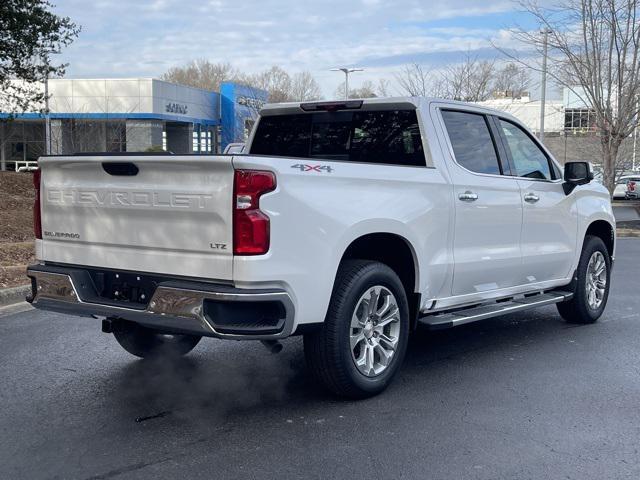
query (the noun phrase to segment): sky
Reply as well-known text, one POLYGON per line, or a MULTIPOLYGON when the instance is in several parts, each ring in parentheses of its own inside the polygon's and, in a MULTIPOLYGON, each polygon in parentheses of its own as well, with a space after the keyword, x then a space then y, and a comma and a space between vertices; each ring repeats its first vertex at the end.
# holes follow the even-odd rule
POLYGON ((391 82, 391 93, 398 94, 394 76, 404 65, 417 62, 435 70, 449 64, 459 62, 468 51, 480 58, 500 58, 492 43, 508 48, 512 45, 508 29, 517 25, 527 29, 537 28, 515 2, 499 0, 243 0, 54 0, 56 13, 69 17, 83 28, 79 36, 58 58, 69 63, 67 78, 127 77, 157 77, 170 68, 202 57, 213 62, 227 62, 247 73, 255 73, 277 64, 291 73, 306 70, 313 74, 326 96, 331 96, 343 79, 343 74, 329 71, 336 66, 354 66, 364 68, 363 72, 353 74, 350 81, 352 87, 358 87, 363 81, 384 78, 391 82))

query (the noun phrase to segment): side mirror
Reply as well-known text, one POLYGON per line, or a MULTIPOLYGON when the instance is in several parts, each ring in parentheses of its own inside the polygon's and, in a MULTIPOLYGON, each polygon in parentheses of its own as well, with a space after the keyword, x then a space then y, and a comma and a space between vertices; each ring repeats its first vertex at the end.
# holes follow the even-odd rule
POLYGON ((564 167, 564 181, 563 188, 566 195, 570 194, 576 186, 590 183, 594 176, 589 162, 567 162, 564 167))

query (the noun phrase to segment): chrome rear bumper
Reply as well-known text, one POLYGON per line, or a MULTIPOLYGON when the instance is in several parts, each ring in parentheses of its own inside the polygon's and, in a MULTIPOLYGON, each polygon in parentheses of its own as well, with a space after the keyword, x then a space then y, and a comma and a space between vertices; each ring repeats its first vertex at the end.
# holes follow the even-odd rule
POLYGON ((283 290, 251 290, 237 289, 229 286, 168 279, 158 285, 146 306, 129 306, 125 302, 97 301, 95 294, 84 293, 91 288, 82 268, 41 265, 32 265, 27 270, 27 274, 32 280, 32 295, 27 299, 35 308, 80 316, 119 318, 164 331, 230 339, 276 339, 288 337, 293 332, 294 308, 289 294, 283 290), (275 324, 261 332, 259 320, 272 315, 275 324), (224 315, 234 317, 237 321, 228 322, 224 315))

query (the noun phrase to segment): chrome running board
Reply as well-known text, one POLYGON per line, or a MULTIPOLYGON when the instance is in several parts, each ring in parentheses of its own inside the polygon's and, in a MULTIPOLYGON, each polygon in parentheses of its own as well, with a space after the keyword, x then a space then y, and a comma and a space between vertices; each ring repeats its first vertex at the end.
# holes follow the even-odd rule
POLYGON ((572 292, 558 290, 521 297, 508 300, 441 313, 424 316, 418 319, 418 322, 429 327, 432 330, 444 329, 473 322, 503 315, 527 310, 568 300, 573 296, 572 292))

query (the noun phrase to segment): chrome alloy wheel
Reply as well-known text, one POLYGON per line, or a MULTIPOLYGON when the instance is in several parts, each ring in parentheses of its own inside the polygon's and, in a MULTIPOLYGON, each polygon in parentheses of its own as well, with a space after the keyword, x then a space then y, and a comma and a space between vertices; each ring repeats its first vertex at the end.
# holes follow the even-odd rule
POLYGON ((593 310, 597 310, 601 305, 604 299, 607 280, 607 268, 604 256, 600 251, 595 251, 592 255, 589 261, 586 274, 586 292, 588 305, 593 310))
POLYGON ((390 290, 382 286, 375 286, 368 289, 359 299, 351 319, 350 332, 350 344, 353 361, 360 372, 367 377, 374 377, 384 372, 391 363, 398 344, 401 326, 399 309, 397 300, 390 290))

